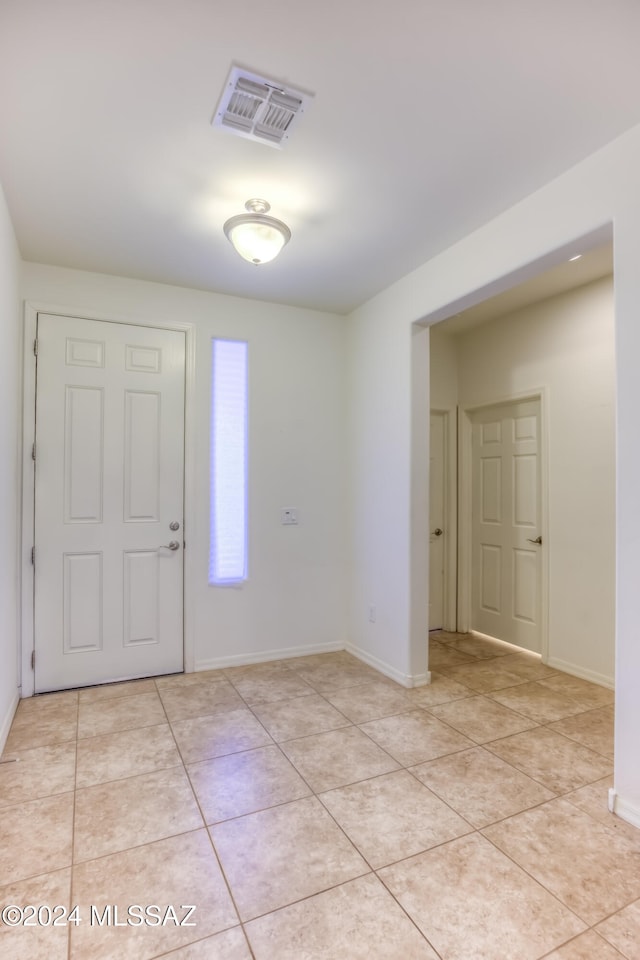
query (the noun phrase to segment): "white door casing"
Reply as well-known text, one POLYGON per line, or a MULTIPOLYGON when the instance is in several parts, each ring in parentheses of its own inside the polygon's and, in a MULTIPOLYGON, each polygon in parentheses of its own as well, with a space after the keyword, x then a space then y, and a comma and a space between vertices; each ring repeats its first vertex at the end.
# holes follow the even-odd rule
POLYGON ((39 314, 36 415, 34 628, 35 640, 35 688, 38 692, 182 670, 183 666, 183 535, 185 333, 132 325, 39 314), (176 550, 164 547, 173 540, 176 550))
POLYGON ((445 617, 445 542, 444 529, 446 524, 445 511, 446 447, 445 425, 446 414, 432 412, 430 418, 430 456, 429 491, 429 630, 443 629, 445 617))
POLYGON ((542 652, 541 607, 542 555, 545 545, 542 541, 540 443, 540 401, 532 399, 475 410, 471 417, 472 428, 471 607, 470 628, 538 653, 542 652))

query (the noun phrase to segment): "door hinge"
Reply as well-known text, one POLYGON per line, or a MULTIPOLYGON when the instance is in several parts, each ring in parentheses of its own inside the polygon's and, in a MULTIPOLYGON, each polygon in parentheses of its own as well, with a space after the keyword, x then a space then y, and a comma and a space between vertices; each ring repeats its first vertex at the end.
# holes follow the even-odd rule
POLYGON ((35 441, 32 445, 32 452, 31 456, 33 461, 37 460, 36 459, 36 446, 35 441))
POLYGON ((31 552, 31 562, 35 567, 35 546, 33 546, 31 552))
POLYGON ((34 356, 38 357, 38 341, 36 338, 33 343, 33 350, 34 356))
POLYGON ((36 660, 35 648, 32 652, 31 657, 31 669, 34 670, 35 668, 35 658, 36 660))

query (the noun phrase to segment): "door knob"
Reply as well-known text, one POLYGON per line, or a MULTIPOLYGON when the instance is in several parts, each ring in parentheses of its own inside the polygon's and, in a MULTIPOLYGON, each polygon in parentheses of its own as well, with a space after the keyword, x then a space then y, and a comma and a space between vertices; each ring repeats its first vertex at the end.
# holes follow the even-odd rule
POLYGON ((436 537, 440 537, 443 533, 443 531, 441 528, 437 527, 433 532, 433 533, 436 537))
POLYGON ((160 549, 164 548, 168 549, 172 551, 177 551, 180 546, 179 542, 177 540, 173 540, 165 545, 161 545, 160 549))
POLYGON ((527 538, 527 542, 529 542, 540 545, 542 544, 542 538, 543 537, 539 536, 535 539, 527 538))

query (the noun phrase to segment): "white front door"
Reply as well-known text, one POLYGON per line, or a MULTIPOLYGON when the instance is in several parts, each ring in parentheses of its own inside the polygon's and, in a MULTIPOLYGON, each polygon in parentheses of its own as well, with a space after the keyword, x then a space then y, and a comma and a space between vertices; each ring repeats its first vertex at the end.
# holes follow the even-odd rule
POLYGON ((430 545, 429 554, 429 630, 442 629, 444 622, 444 579, 445 559, 444 555, 445 495, 445 413, 432 413, 430 417, 430 449, 429 502, 430 545))
POLYGON ((185 336, 180 332, 115 323, 39 314, 38 323, 35 471, 35 691, 39 692, 183 670, 183 512, 185 336))
POLYGON ((472 567, 471 628, 478 631, 536 652, 541 653, 541 560, 542 542, 540 476, 540 405, 538 400, 526 400, 482 409, 472 414, 472 567))

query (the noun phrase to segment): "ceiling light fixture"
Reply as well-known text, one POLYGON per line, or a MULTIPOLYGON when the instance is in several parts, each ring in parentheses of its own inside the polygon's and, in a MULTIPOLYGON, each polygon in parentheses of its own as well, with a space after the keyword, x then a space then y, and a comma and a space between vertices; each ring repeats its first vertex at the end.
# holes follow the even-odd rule
POLYGON ((226 221, 223 228, 225 234, 239 255, 249 262, 256 264, 266 263, 274 259, 291 237, 291 232, 287 225, 281 221, 267 215, 271 205, 263 199, 249 199, 244 206, 249 213, 233 217, 226 221))

